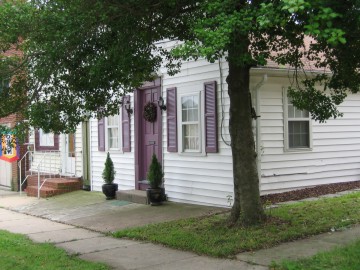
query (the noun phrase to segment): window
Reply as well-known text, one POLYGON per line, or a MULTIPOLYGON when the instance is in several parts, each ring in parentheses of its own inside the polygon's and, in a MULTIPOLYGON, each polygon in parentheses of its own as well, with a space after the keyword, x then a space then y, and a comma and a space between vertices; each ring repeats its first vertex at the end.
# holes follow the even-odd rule
POLYGON ((107 132, 107 147, 109 150, 114 149, 120 149, 120 130, 119 119, 119 115, 114 115, 106 118, 107 132))
POLYGON ((200 127, 200 108, 199 104, 200 100, 200 96, 201 95, 197 94, 190 95, 181 97, 181 122, 182 128, 181 126, 182 134, 182 150, 185 152, 201 152, 200 127))
POLYGON ((41 129, 39 129, 39 146, 52 147, 54 146, 54 134, 52 133, 46 133, 41 129))
POLYGON ((177 96, 177 87, 167 88, 167 128, 168 152, 179 152, 194 155, 204 156, 208 153, 218 153, 218 147, 217 106, 217 81, 204 82, 203 87, 197 86, 181 90, 181 95, 177 96))
POLYGON ((36 129, 35 132, 35 149, 39 151, 46 151, 55 150, 59 150, 59 135, 51 133, 46 133, 41 129, 36 129))
MULTIPOLYGON (((121 114, 110 116, 106 118, 102 118, 98 120, 98 151, 115 150, 120 150, 124 152, 131 152, 131 123, 130 118, 126 111, 125 106, 121 106, 121 114)), ((124 96, 123 105, 130 101, 130 95, 124 96)))
POLYGON ((292 103, 292 99, 287 97, 286 114, 287 119, 286 122, 286 132, 287 136, 286 137, 287 141, 286 146, 288 150, 297 149, 311 149, 311 121, 309 112, 305 110, 300 110, 295 107, 292 103))

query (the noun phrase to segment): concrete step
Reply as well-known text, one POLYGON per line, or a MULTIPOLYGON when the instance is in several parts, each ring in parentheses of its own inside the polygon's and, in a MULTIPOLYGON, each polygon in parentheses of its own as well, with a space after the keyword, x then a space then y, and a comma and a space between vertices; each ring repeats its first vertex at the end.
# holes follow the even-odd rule
POLYGON ((147 198, 146 191, 140 190, 125 190, 127 191, 121 190, 123 191, 117 191, 116 194, 116 199, 118 200, 131 202, 141 204, 149 204, 147 198))

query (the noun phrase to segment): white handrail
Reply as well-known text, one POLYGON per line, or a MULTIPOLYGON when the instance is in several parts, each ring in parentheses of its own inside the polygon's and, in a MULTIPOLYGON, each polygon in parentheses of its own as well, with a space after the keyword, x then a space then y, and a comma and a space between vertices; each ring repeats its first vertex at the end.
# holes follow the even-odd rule
MULTIPOLYGON (((26 172, 27 166, 27 157, 29 156, 30 161, 30 165, 33 157, 33 151, 27 151, 22 158, 18 161, 19 173, 19 180, 20 188, 19 186, 20 197, 22 194, 22 186, 25 182, 27 178, 27 175, 22 181, 22 165, 23 159, 25 163, 24 172, 26 172)), ((32 175, 32 172, 31 173, 32 175)))
MULTIPOLYGON (((50 151, 36 151, 38 152, 31 151, 27 151, 23 157, 19 160, 18 165, 20 169, 20 196, 22 191, 22 187, 25 182, 30 175, 33 175, 34 172, 37 173, 37 197, 40 198, 41 189, 44 185, 46 181, 50 178, 56 177, 65 173, 62 177, 74 177, 76 174, 76 165, 70 164, 70 172, 74 169, 74 173, 69 174, 64 171, 62 173, 63 164, 64 160, 62 158, 62 152, 57 150, 52 150, 50 151), (30 174, 28 175, 22 181, 22 166, 25 161, 25 171, 30 168, 30 174), (45 179, 41 179, 44 174, 46 175, 45 179), (27 159, 29 156, 29 161, 27 159), (72 167, 75 166, 75 168, 72 167)), ((75 159, 77 155, 76 152, 73 152, 75 159)))

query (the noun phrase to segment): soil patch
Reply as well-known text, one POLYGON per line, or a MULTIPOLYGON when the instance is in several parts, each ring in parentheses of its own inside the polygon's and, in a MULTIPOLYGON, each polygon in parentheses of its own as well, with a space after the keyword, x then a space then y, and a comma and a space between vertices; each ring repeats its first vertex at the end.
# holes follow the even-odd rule
POLYGON ((281 193, 271 194, 261 196, 261 200, 263 204, 268 203, 274 204, 275 203, 284 202, 288 201, 299 200, 312 197, 317 197, 322 195, 331 194, 348 190, 360 188, 360 181, 355 181, 353 182, 349 182, 321 185, 313 187, 286 192, 281 193))

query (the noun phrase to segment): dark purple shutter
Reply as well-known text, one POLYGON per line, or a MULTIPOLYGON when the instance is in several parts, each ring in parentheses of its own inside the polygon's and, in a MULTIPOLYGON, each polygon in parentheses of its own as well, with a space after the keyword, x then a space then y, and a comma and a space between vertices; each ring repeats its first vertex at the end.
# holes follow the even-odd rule
POLYGON ((127 112, 124 105, 125 104, 129 101, 130 103, 130 96, 128 95, 123 97, 122 114, 122 142, 123 152, 131 152, 131 132, 130 121, 130 117, 127 112))
POLYGON ((211 81, 213 82, 208 82, 204 84, 205 92, 205 147, 205 151, 208 153, 214 153, 218 152, 218 147, 217 124, 217 110, 216 85, 217 85, 216 81, 211 81))
POLYGON ((105 118, 103 118, 98 120, 98 151, 105 151, 105 118))
POLYGON ((177 105, 176 92, 176 88, 170 88, 168 89, 167 90, 167 99, 166 103, 167 109, 167 149, 168 152, 176 152, 178 151, 177 146, 177 105))

